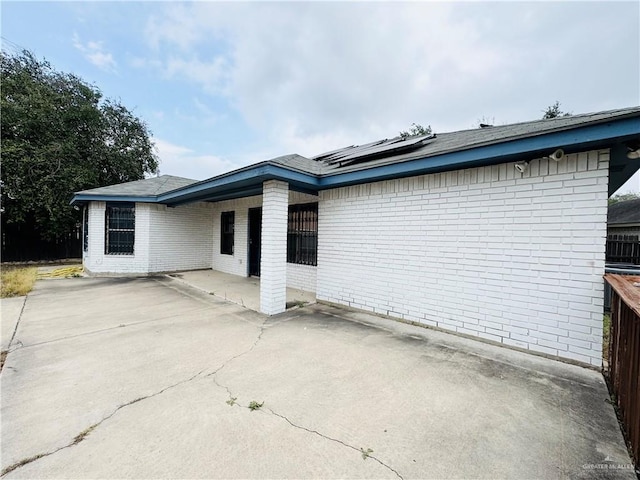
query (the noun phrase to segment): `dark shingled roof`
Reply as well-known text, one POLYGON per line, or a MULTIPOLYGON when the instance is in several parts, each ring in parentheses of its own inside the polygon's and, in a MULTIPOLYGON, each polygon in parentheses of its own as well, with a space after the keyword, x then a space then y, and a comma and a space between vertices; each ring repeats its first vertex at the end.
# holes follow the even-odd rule
POLYGON ((640 224, 640 199, 631 199, 633 200, 622 201, 609 206, 608 209, 608 225, 635 224, 640 224))
POLYGON ((141 197, 158 195, 196 183, 196 180, 180 177, 168 175, 161 175, 161 176, 103 187, 76 192, 79 194, 104 195, 127 196, 139 196, 141 197))
MULTIPOLYGON (((401 162, 417 158, 424 158, 456 151, 460 151, 522 138, 530 137, 613 120, 611 119, 640 114, 640 107, 627 108, 594 113, 584 114, 498 126, 494 126, 446 133, 436 133, 435 140, 427 142, 422 146, 406 153, 395 155, 391 155, 365 162, 342 166, 337 163, 330 164, 321 160, 326 154, 317 155, 313 158, 322 163, 321 174, 331 174, 368 169, 377 166, 401 162)), ((334 156, 343 150, 348 151, 355 147, 351 146, 331 152, 334 156)))
POLYGON ((311 173, 317 175, 321 173, 321 163, 297 154, 291 154, 289 155, 281 156, 267 161, 270 163, 277 164, 289 169, 296 170, 306 173, 311 173))
MULTIPOLYGON (((450 154, 497 145, 511 145, 560 132, 568 132, 569 144, 577 142, 576 138, 588 138, 577 133, 593 126, 604 125, 603 132, 614 122, 622 123, 630 119, 635 121, 640 120, 640 106, 620 109, 505 125, 501 125, 404 139, 394 138, 377 141, 358 146, 353 145, 309 158, 294 154, 263 161, 201 181, 165 175, 144 180, 77 192, 72 202, 87 201, 93 196, 148 197, 163 196, 163 201, 197 201, 222 195, 229 199, 236 194, 240 196, 245 189, 256 188, 266 179, 286 175, 271 168, 275 167, 304 174, 313 179, 298 179, 288 178, 296 188, 312 189, 328 178, 324 185, 340 184, 339 177, 346 178, 345 182, 357 182, 349 174, 370 169, 380 171, 377 167, 394 165, 394 175, 399 176, 405 164, 411 166, 413 160, 421 161, 421 170, 458 168, 461 161, 450 154), (445 158, 442 164, 437 162, 440 156, 445 158), (338 178, 333 184, 331 178, 338 178)), ((629 174, 618 174, 620 185, 636 170, 629 169, 626 164, 620 164, 621 170, 629 174)), ((609 188, 614 187, 613 176, 616 171, 610 166, 611 173, 609 188)), ((415 174, 415 169, 408 168, 405 172, 415 174)), ((366 179, 371 182, 375 175, 366 179)), ((507 154, 497 159, 506 158, 507 154)))

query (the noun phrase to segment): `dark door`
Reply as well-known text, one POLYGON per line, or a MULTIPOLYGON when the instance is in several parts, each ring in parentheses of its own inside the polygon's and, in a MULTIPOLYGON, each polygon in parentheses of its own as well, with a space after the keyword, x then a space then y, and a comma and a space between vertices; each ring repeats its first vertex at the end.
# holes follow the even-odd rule
POLYGON ((253 208, 248 210, 249 222, 248 228, 249 256, 248 265, 249 263, 249 276, 260 276, 261 235, 262 208, 253 208))

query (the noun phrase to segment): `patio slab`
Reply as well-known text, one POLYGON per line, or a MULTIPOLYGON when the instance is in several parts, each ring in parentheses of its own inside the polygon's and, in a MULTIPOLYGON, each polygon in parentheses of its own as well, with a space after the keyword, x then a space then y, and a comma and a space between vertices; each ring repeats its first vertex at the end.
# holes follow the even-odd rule
POLYGON ((185 285, 166 276, 138 278, 79 278, 39 282, 27 299, 12 350, 1 374, 1 430, 3 478, 561 478, 635 478, 604 381, 598 372, 376 317, 317 304, 268 317, 185 285))
MULTIPOLYGON (((237 304, 254 311, 260 312, 260 277, 243 277, 209 269, 205 270, 186 271, 168 275, 206 293, 237 304)), ((316 298, 314 293, 292 288, 287 288, 286 302, 288 306, 299 306, 315 303, 316 298)))

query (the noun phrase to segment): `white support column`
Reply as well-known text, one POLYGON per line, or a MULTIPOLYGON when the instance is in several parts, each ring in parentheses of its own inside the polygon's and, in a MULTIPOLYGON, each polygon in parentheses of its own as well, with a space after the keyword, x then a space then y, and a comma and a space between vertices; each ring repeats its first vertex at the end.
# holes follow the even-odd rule
POLYGON ((264 181, 263 188, 263 195, 260 276, 260 311, 271 316, 286 311, 286 277, 287 265, 286 261, 287 241, 288 203, 289 190, 286 182, 275 180, 264 181))

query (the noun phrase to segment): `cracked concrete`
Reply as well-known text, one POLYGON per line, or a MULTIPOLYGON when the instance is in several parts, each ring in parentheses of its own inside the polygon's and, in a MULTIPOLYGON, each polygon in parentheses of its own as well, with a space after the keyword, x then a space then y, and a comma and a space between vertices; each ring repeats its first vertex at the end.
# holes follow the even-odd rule
POLYGON ((499 478, 634 478, 632 470, 592 468, 588 465, 624 465, 630 463, 601 376, 596 372, 366 315, 318 305, 269 318, 194 290, 167 278, 115 279, 82 278, 37 283, 27 303, 2 375, 2 469, 18 465, 3 478, 499 478), (247 408, 251 401, 265 404, 256 411, 247 408))
POLYGON ((15 297, 2 299, 0 308, 1 312, 2 321, 0 324, 0 349, 3 351, 9 351, 11 343, 13 339, 23 311, 27 297, 25 295, 20 297, 15 297))
MULTIPOLYGON (((247 351, 233 357, 223 364, 213 372, 206 376, 211 376, 215 384, 219 387, 225 389, 229 396, 229 400, 225 402, 231 406, 238 406, 252 410, 250 405, 243 405, 237 401, 238 397, 233 397, 234 393, 230 390, 228 386, 219 383, 216 376, 226 365, 234 360, 251 352, 262 338, 264 331, 264 323, 260 328, 260 332, 253 345, 247 351)), ((364 449, 359 449, 342 441, 319 432, 294 423, 286 416, 275 411, 271 408, 266 408, 266 411, 284 420, 293 427, 313 434, 330 441, 338 443, 350 449, 364 453, 364 449)), ((372 451, 368 449, 362 459, 370 458, 389 470, 402 480, 404 479, 397 471, 373 455, 371 455, 372 451)), ((272 326, 278 324, 272 322, 272 326)), ((264 405, 261 403, 260 408, 264 405)))

